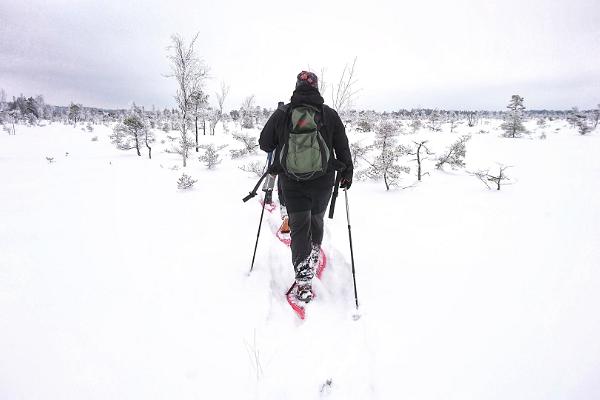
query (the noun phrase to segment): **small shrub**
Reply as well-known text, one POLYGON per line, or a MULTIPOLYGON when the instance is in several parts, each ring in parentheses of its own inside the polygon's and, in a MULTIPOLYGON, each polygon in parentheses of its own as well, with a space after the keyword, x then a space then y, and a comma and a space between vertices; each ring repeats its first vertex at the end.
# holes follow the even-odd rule
POLYGON ((191 188, 194 186, 193 185, 198 181, 193 179, 188 175, 184 173, 183 173, 181 177, 178 180, 177 185, 178 189, 182 190, 186 190, 191 188))
POLYGON ((219 152, 228 145, 223 145, 216 147, 212 143, 207 145, 197 146, 205 151, 204 155, 199 157, 199 161, 204 162, 205 166, 209 169, 213 169, 214 167, 222 162, 219 152))
POLYGON ((98 141, 98 136, 95 136, 91 138, 91 141, 95 142, 98 141))
POLYGON ((242 170, 242 171, 252 173, 252 174, 258 176, 256 177, 260 177, 263 175, 264 171, 264 164, 258 161, 253 161, 253 162, 243 165, 238 168, 242 170))

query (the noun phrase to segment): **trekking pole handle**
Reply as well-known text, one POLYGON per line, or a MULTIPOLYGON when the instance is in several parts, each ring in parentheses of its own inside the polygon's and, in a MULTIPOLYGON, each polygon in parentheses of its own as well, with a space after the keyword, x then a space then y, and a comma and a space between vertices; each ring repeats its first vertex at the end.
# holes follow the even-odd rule
POLYGON ((329 219, 333 219, 335 209, 336 201, 338 196, 339 186, 341 179, 341 172, 337 172, 334 188, 330 204, 328 217, 329 219))

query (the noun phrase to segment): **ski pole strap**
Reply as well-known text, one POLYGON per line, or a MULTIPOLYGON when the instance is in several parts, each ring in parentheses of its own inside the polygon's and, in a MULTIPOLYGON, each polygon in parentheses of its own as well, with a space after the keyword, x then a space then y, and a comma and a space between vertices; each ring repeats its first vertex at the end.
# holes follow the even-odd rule
POLYGON ((261 177, 251 192, 248 193, 250 194, 243 198, 243 202, 246 202, 257 195, 257 191, 262 182, 266 177, 269 173, 270 172, 265 172, 261 177))

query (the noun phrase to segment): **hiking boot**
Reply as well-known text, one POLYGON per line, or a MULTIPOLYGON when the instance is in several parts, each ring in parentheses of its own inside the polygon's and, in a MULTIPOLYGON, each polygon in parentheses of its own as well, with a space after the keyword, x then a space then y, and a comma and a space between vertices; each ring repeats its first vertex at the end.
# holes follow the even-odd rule
POLYGON ((312 247, 310 256, 310 264, 314 271, 317 267, 318 267, 320 259, 320 253, 321 245, 316 243, 312 243, 312 247))
POLYGON ((305 303, 309 303, 313 298, 313 294, 311 284, 310 282, 306 282, 297 284, 296 299, 305 303))
POLYGON ((310 256, 307 259, 303 261, 295 268, 296 276, 296 281, 299 285, 306 282, 310 283, 313 278, 315 274, 315 270, 312 265, 310 256))

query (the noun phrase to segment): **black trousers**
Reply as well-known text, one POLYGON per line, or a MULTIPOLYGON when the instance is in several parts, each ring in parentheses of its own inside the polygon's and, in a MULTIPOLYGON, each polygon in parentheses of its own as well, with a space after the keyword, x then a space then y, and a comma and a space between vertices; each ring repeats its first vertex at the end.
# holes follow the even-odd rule
POLYGON ((322 243, 324 231, 324 216, 333 188, 301 190, 297 188, 284 188, 284 195, 286 200, 289 219, 289 224, 291 232, 291 242, 292 262, 295 268, 309 257, 311 252, 313 243, 319 245, 322 243))
POLYGON ((277 181, 277 188, 280 205, 286 207, 285 195, 284 194, 282 185, 282 181, 281 176, 278 176, 277 181))

